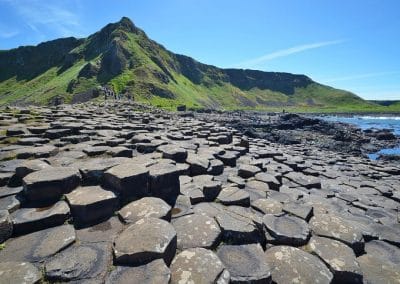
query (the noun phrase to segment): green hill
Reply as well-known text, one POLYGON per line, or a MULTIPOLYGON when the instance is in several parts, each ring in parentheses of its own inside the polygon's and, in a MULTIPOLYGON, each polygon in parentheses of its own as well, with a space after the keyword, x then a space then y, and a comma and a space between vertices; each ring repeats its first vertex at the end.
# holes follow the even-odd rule
POLYGON ((371 110, 384 108, 374 103, 365 101, 352 93, 322 85, 305 76, 286 73, 236 69, 223 69, 201 63, 189 57, 172 53, 159 44, 149 38, 127 18, 122 18, 119 22, 107 25, 98 32, 84 39, 64 38, 42 43, 36 46, 27 46, 0 52, 0 104, 45 104, 54 103, 55 98, 61 99, 66 103, 90 98, 98 94, 97 90, 100 85, 110 85, 117 93, 132 94, 137 101, 149 102, 155 105, 170 108, 183 104, 193 108, 244 109, 267 109, 274 110, 287 109, 311 111, 336 111, 371 110))

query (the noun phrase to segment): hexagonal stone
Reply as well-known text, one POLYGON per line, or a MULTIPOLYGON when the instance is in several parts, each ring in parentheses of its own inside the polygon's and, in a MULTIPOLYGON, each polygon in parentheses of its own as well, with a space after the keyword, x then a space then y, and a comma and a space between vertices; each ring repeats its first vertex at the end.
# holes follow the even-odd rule
POLYGON ((177 235, 175 229, 171 224, 164 220, 153 218, 144 218, 129 226, 116 238, 114 248, 115 261, 117 264, 132 265, 141 265, 156 259, 163 259, 168 264, 170 263, 175 254, 177 243, 177 235))
POLYGON ((364 283, 399 283, 400 275, 399 265, 397 265, 389 261, 385 261, 378 256, 367 254, 365 254, 357 258, 357 260, 360 266, 361 270, 363 274, 364 283))
POLYGON ((80 228, 77 229, 76 232, 77 237, 80 243, 86 243, 107 242, 112 243, 117 235, 123 230, 124 226, 120 221, 118 217, 114 216, 103 222, 90 227, 80 228))
POLYGON ((223 234, 223 241, 232 244, 239 244, 257 243, 261 243, 264 239, 261 232, 258 227, 253 221, 252 219, 247 216, 224 210, 215 213, 216 219, 222 230, 223 234))
POLYGON ((333 273, 334 277, 333 281, 337 283, 363 283, 363 279, 361 270, 354 253, 352 249, 346 245, 341 242, 327 238, 314 236, 310 240, 307 246, 310 252, 315 254, 323 260, 328 266, 333 273))
POLYGON ((210 163, 208 158, 198 155, 191 154, 187 157, 186 161, 190 166, 190 173, 192 176, 199 175, 207 174, 207 171, 210 163))
POLYGON ((100 186, 90 186, 86 187, 79 187, 70 193, 65 196, 71 209, 74 221, 77 224, 86 224, 103 220, 108 217, 112 216, 118 204, 118 200, 116 196, 113 192, 102 189, 100 186))
POLYGON ((101 155, 108 151, 111 148, 107 146, 91 146, 82 150, 82 151, 89 156, 96 156, 101 155))
POLYGON ((151 197, 145 197, 141 199, 130 203, 125 206, 118 212, 121 219, 126 223, 133 223, 143 218, 147 218, 149 217, 163 219, 169 221, 171 218, 171 208, 166 202, 159 198, 151 197))
POLYGON ((23 178, 24 193, 27 199, 31 201, 44 202, 48 202, 52 201, 59 200, 63 194, 69 192, 78 186, 81 179, 80 173, 77 169, 68 167, 55 167, 53 168, 48 168, 34 172, 29 174, 23 178))
POLYGON ((188 155, 187 150, 179 147, 176 145, 163 145, 158 147, 158 152, 159 150, 162 154, 162 158, 169 159, 173 160, 179 163, 184 163, 188 155))
POLYGON ((225 267, 216 254, 210 250, 202 248, 191 248, 183 251, 175 257, 170 267, 171 271, 171 284, 192 283, 216 283, 225 284, 229 283, 230 277, 229 273, 225 268, 225 267))
POLYGON ((37 171, 52 167, 49 164, 41 160, 28 160, 26 161, 25 161, 16 168, 16 175, 21 178, 22 178, 31 173, 37 171))
POLYGON ((267 198, 261 198, 263 199, 258 199, 252 202, 251 203, 251 207, 262 213, 267 214, 278 214, 282 212, 283 205, 280 202, 273 199, 267 198))
POLYGON ((274 247, 267 249, 265 253, 265 259, 271 270, 272 278, 273 282, 278 283, 331 283, 333 276, 330 271, 318 257, 312 255, 295 247, 283 246, 274 246, 274 247))
POLYGON ((45 274, 47 279, 53 282, 62 282, 75 281, 79 282, 91 280, 96 280, 95 283, 101 283, 107 272, 111 258, 111 251, 110 244, 104 243, 94 243, 92 244, 87 244, 69 247, 69 248, 56 255, 45 263, 45 274))
POLYGON ((222 161, 223 162, 225 166, 235 167, 236 165, 236 160, 238 159, 239 153, 240 152, 232 151, 226 151, 225 153, 216 155, 216 158, 222 161))
POLYGON ((76 237, 74 227, 71 225, 62 225, 57 227, 46 229, 15 238, 9 240, 4 249, 0 251, 0 261, 21 261, 36 262, 41 261, 53 255, 75 242, 76 237))
POLYGON ((25 262, 0 262, 0 267, 1 283, 21 283, 32 284, 39 283, 42 277, 40 271, 36 267, 29 263, 25 262))
POLYGON ((258 173, 261 172, 261 169, 258 167, 251 165, 243 164, 245 165, 240 165, 238 172, 238 176, 239 176, 246 179, 254 176, 258 173))
POLYGON ((0 210, 0 243, 6 242, 5 241, 9 238, 10 238, 12 234, 13 228, 10 216, 8 211, 6 210, 0 210))
POLYGON ((218 224, 214 219, 207 216, 195 214, 189 215, 174 219, 172 223, 177 233, 177 248, 183 250, 189 248, 201 247, 206 248, 215 248, 219 243, 221 235, 221 230, 218 224))
POLYGON ((210 162, 209 169, 208 167, 207 173, 211 175, 219 175, 223 173, 224 169, 224 163, 223 165, 222 161, 215 159, 211 159, 210 162))
POLYGON ((15 151, 17 159, 26 159, 34 157, 35 158, 47 158, 56 155, 58 152, 58 148, 54 146, 50 145, 44 145, 46 146, 30 147, 25 147, 17 150, 15 151))
POLYGON ((236 205, 248 207, 250 206, 250 198, 249 193, 243 190, 236 187, 226 187, 228 188, 223 188, 217 197, 218 201, 225 205, 236 205))
POLYGON ((149 283, 160 284, 168 284, 171 277, 171 273, 169 269, 165 264, 163 260, 157 259, 147 264, 140 266, 135 267, 131 267, 117 266, 110 274, 105 284, 127 284, 135 282, 136 283, 151 284, 149 283))
POLYGON ((371 255, 378 258, 381 258, 383 262, 391 262, 396 265, 400 266, 400 248, 397 247, 386 242, 378 240, 373 240, 371 241, 366 243, 365 246, 365 250, 368 255, 371 255))
POLYGON ((320 189, 321 187, 321 181, 320 179, 313 176, 304 175, 304 174, 292 171, 286 174, 285 173, 285 177, 294 182, 308 189, 315 188, 320 189))
POLYGON ((22 208, 12 213, 11 216, 13 224, 14 233, 18 235, 20 234, 24 234, 56 226, 61 225, 68 219, 70 214, 70 210, 66 202, 60 201, 49 207, 39 208, 22 208))
POLYGON ((231 279, 230 283, 271 283, 271 270, 265 260, 263 248, 258 244, 250 244, 248 245, 223 245, 218 248, 217 255, 230 273, 231 279))
POLYGON ((9 195, 11 196, 7 196, 0 199, 0 210, 6 210, 10 213, 14 212, 18 209, 20 208, 21 202, 19 198, 15 195, 9 195))
POLYGON ((23 191, 23 187, 22 186, 14 187, 10 187, 4 186, 6 187, 0 187, 0 198, 2 198, 13 195, 16 195, 23 191))
POLYGON ((148 186, 147 187, 149 176, 149 169, 142 165, 138 165, 134 163, 125 163, 113 167, 107 170, 104 174, 104 181, 106 186, 120 193, 123 204, 131 200, 149 195, 148 186))
POLYGON ((354 252, 357 254, 361 253, 364 249, 364 241, 362 231, 358 227, 351 224, 351 222, 337 215, 331 214, 318 214, 311 218, 310 223, 310 227, 315 235, 332 238, 343 242, 353 248, 354 252))
POLYGON ((289 214, 291 214, 301 218, 307 221, 312 217, 313 213, 313 207, 308 205, 296 202, 288 202, 290 203, 285 203, 283 206, 283 211, 289 214))
POLYGON ((176 199, 180 192, 179 173, 179 169, 175 165, 168 163, 164 163, 160 162, 156 164, 149 167, 149 191, 152 196, 160 198, 164 200, 169 204, 175 204, 176 199))
POLYGON ((269 173, 260 172, 255 175, 255 179, 262 182, 267 183, 270 189, 273 190, 279 190, 280 184, 280 183, 276 178, 275 176, 269 173))
POLYGON ((26 145, 28 146, 38 144, 44 144, 49 142, 49 139, 47 139, 36 137, 28 137, 26 138, 20 138, 17 142, 17 144, 22 145, 26 145))
POLYGON ((291 245, 298 246, 306 244, 310 236, 310 231, 307 223, 303 220, 297 217, 288 215, 278 216, 266 214, 263 219, 264 229, 265 227, 267 241, 274 244, 278 244, 291 245))

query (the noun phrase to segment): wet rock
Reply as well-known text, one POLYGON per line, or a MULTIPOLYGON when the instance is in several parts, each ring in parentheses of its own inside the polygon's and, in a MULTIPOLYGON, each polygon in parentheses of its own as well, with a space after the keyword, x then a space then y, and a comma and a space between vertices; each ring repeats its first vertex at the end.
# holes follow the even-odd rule
POLYGON ((116 238, 114 248, 115 261, 117 264, 134 265, 140 265, 145 264, 156 259, 164 259, 165 263, 169 264, 174 256, 177 244, 177 236, 174 227, 166 221, 160 219, 150 218, 144 218, 129 226, 116 238))
POLYGON ((64 249, 76 241, 76 236, 74 227, 71 225, 63 225, 39 231, 15 238, 9 240, 4 249, 0 251, 0 261, 22 261, 35 262, 42 261, 64 249))
POLYGON ((25 262, 0 262, 0 267, 1 283, 21 283, 32 284, 39 283, 42 277, 40 271, 33 265, 29 263, 25 262))
POLYGON ((73 246, 56 255, 45 263, 45 274, 47 279, 58 282, 62 281, 66 282, 71 281, 76 281, 81 282, 96 279, 97 283, 101 282, 105 276, 109 263, 111 260, 111 255, 110 244, 104 243, 97 243, 93 244, 88 244, 73 246))
POLYGON ((48 168, 38 171, 29 174, 23 178, 24 193, 26 197, 29 201, 45 202, 45 203, 53 201, 59 200, 62 195, 69 192, 78 186, 81 178, 81 176, 78 171, 74 168, 66 167, 56 167, 52 168, 48 168))
POLYGON ((247 245, 223 245, 218 248, 217 254, 218 256, 229 272, 231 277, 230 283, 271 283, 271 270, 265 260, 264 252, 262 248, 259 244, 251 244, 247 245))
POLYGON ((168 284, 171 277, 171 273, 169 269, 165 264, 163 260, 158 259, 146 264, 141 266, 133 267, 117 266, 110 274, 107 280, 106 279, 106 284, 120 284, 141 283, 148 284, 152 283, 157 284, 168 284))
POLYGON ((310 223, 310 228, 312 229, 313 233, 319 236, 331 238, 341 241, 348 245, 353 249, 356 254, 362 253, 364 249, 364 241, 362 231, 348 221, 337 215, 331 214, 318 214, 311 218, 310 223))
POLYGON ((235 187, 226 187, 228 188, 223 188, 217 197, 218 201, 225 205, 238 205, 247 207, 250 206, 250 198, 249 194, 245 191, 235 187))
POLYGON ((218 245, 221 235, 221 230, 217 222, 212 218, 206 216, 195 214, 184 216, 179 218, 175 218, 172 222, 177 234, 177 248, 181 250, 198 247, 209 248, 207 249, 214 248, 218 245))
POLYGON ((263 219, 264 227, 266 231, 267 242, 278 244, 298 246, 303 245, 307 243, 310 236, 310 231, 307 223, 303 220, 297 217, 286 215, 281 216, 277 216, 266 214, 263 219))
POLYGON ((171 265, 171 284, 186 283, 229 283, 230 277, 229 273, 216 254, 209 250, 202 248, 191 248, 183 251, 175 257, 171 265))
POLYGON ((363 283, 363 278, 361 270, 354 253, 352 249, 343 243, 338 241, 327 238, 313 236, 307 246, 310 252, 316 255, 322 259, 328 266, 333 273, 333 281, 337 283, 363 283))
POLYGON ((167 221, 171 220, 171 207, 166 202, 159 198, 151 197, 145 197, 141 199, 130 203, 125 206, 118 212, 121 219, 126 223, 134 223, 140 219, 149 217, 163 219, 167 221))
POLYGON ((333 276, 329 269, 325 266, 323 262, 316 257, 295 247, 283 246, 276 246, 266 250, 265 255, 265 260, 271 269, 272 281, 276 283, 331 283, 333 276))
POLYGON ((9 238, 11 237, 13 229, 12 223, 10 217, 10 216, 7 210, 0 210, 0 244, 4 242, 9 238))
POLYGON ((148 187, 147 185, 149 177, 149 169, 142 165, 138 165, 134 163, 125 163, 113 167, 108 170, 104 173, 104 182, 106 187, 114 190, 121 194, 121 198, 123 203, 127 203, 128 201, 149 195, 148 187))
POLYGON ((66 202, 60 201, 49 207, 37 208, 22 208, 16 211, 11 214, 12 222, 13 222, 14 234, 18 235, 33 232, 52 227, 64 224, 64 222, 68 219, 70 214, 70 210, 66 202))
POLYGON ((86 187, 79 187, 70 193, 65 196, 71 209, 71 211, 75 224, 87 224, 95 222, 100 221, 108 217, 112 216, 117 206, 118 202, 116 195, 113 192, 102 189, 100 186, 90 186, 86 187))

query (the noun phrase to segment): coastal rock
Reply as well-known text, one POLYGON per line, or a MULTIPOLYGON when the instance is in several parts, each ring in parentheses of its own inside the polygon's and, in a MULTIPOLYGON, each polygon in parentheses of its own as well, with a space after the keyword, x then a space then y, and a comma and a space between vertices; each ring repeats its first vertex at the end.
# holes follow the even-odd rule
POLYGON ((176 232, 173 226, 164 220, 152 218, 144 218, 129 226, 116 238, 114 248, 115 261, 117 264, 134 265, 142 265, 157 259, 164 259, 165 263, 169 264, 174 256, 177 245, 177 237, 176 232))
POLYGON ((19 283, 34 284, 39 283, 42 278, 40 271, 33 265, 29 263, 25 262, 0 262, 0 267, 1 283, 19 283))
POLYGON ((10 216, 7 210, 0 210, 0 243, 2 243, 6 241, 7 239, 11 237, 13 229, 13 227, 10 216))
POLYGON ((215 253, 210 250, 202 248, 191 248, 183 251, 176 256, 171 264, 171 284, 186 283, 216 283, 227 284, 230 280, 230 275, 221 261, 215 253))
POLYGON ((130 203, 123 207, 118 213, 122 220, 126 223, 133 223, 143 218, 147 218, 149 217, 163 219, 167 221, 171 220, 171 208, 166 202, 161 199, 153 197, 145 197, 141 199, 130 203))

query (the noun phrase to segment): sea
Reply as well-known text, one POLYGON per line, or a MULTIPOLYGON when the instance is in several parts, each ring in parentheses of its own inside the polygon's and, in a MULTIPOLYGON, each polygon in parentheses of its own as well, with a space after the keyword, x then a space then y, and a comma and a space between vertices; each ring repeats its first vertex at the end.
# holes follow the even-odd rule
MULTIPOLYGON (((379 129, 389 129, 393 131, 395 135, 400 136, 400 116, 355 116, 357 115, 349 117, 343 116, 324 116, 318 117, 328 121, 341 122, 355 125, 363 130, 372 128, 379 129)), ((400 144, 398 147, 386 149, 382 149, 375 153, 371 153, 368 155, 371 160, 376 160, 380 154, 391 154, 400 155, 400 144)))

